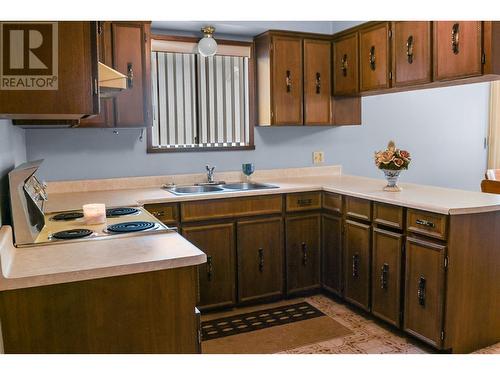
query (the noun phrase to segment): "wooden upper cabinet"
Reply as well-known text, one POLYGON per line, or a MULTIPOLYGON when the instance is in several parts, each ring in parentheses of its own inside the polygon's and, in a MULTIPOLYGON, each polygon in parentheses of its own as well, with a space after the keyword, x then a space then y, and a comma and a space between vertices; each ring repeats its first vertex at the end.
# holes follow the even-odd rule
MULTIPOLYGON (((0 118, 54 120, 77 120, 86 115, 99 114, 99 100, 96 88, 98 64, 97 55, 97 22, 55 22, 45 24, 35 23, 34 27, 38 27, 41 35, 43 34, 42 45, 33 53, 38 60, 33 68, 27 58, 19 60, 16 69, 7 70, 5 66, 2 75, 14 77, 14 82, 30 82, 31 77, 41 76, 39 82, 43 89, 26 89, 16 90, 1 88, 0 93, 0 118), (57 40, 57 50, 53 49, 52 40, 57 40), (57 82, 57 89, 46 89, 53 86, 57 82), (23 68, 19 69, 21 62, 23 68), (34 68, 43 66, 47 68, 34 68)), ((22 31, 26 41, 31 24, 22 22, 13 24, 5 23, 1 24, 5 36, 9 28, 16 27, 19 35, 22 31)), ((28 56, 28 49, 23 56, 28 56)))
POLYGON ((100 61, 112 67, 121 73, 130 77, 128 82, 129 88, 119 93, 113 98, 101 98, 101 110, 99 115, 80 121, 80 127, 127 127, 136 128, 152 126, 151 113, 150 40, 150 24, 146 22, 101 22, 99 28, 99 57, 100 61))
POLYGON ((303 124, 303 70, 302 47, 302 39, 294 37, 274 36, 272 46, 273 55, 272 80, 272 111, 271 116, 275 125, 299 125, 303 124))
POLYGON ((359 54, 360 62, 360 91, 368 91, 390 88, 390 82, 389 75, 390 71, 389 48, 389 23, 385 22, 360 30, 359 34, 360 42, 359 54))
POLYGON ((411 21, 392 22, 392 66, 393 78, 392 82, 393 86, 406 86, 431 82, 432 78, 431 22, 423 21, 411 21))
POLYGON ((438 21, 433 23, 434 31, 434 80, 449 80, 474 76, 481 75, 482 71, 482 23, 479 21, 438 21))
POLYGON ((358 38, 358 32, 343 37, 333 42, 333 95, 353 95, 359 92, 358 38))
POLYGON ((115 97, 115 123, 117 127, 143 127, 152 126, 151 115, 151 111, 150 60, 151 56, 149 30, 150 25, 145 23, 137 23, 117 22, 112 24, 113 67, 117 70, 129 76, 129 88, 115 97))
POLYGON ((330 41, 324 40, 304 39, 304 125, 331 125, 331 45, 330 41))

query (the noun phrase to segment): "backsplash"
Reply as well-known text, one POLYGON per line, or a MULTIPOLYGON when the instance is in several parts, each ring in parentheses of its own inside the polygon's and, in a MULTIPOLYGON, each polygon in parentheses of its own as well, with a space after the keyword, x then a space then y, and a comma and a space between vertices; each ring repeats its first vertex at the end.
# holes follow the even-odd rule
POLYGON ((389 139, 393 139, 402 147, 412 151, 413 160, 409 170, 402 173, 400 182, 412 182, 477 191, 486 167, 486 151, 484 143, 488 125, 489 82, 452 87, 414 91, 366 97, 362 99, 362 126, 312 128, 298 127, 270 128, 255 127, 255 151, 146 154, 146 141, 139 142, 140 130, 130 129, 120 129, 118 135, 107 129, 86 129, 26 130, 26 138, 28 159, 46 159, 40 170, 41 177, 48 180, 68 180, 193 173, 203 173, 205 164, 216 165, 218 171, 238 170, 244 162, 253 162, 257 169, 264 169, 312 166, 312 151, 325 151, 325 165, 342 165, 343 173, 382 178, 381 172, 373 164, 373 152, 384 147, 389 139))

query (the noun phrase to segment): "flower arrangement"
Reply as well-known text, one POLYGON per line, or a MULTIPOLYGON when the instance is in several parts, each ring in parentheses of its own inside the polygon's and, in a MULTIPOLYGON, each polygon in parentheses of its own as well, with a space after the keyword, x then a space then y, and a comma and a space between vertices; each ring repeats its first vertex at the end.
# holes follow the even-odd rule
POLYGON ((395 143, 391 140, 389 142, 386 150, 375 152, 375 163, 378 168, 384 170, 399 170, 408 169, 411 159, 410 152, 396 148, 395 143))

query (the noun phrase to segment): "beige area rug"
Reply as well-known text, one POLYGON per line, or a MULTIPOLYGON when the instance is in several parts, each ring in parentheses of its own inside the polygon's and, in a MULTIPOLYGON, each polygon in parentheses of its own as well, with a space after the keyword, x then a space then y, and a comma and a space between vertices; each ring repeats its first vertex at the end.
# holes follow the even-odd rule
POLYGON ((270 354, 292 349, 352 334, 350 330, 335 320, 301 300, 291 300, 268 305, 236 309, 222 313, 208 314, 202 317, 204 337, 202 344, 202 353, 209 354, 270 354), (240 334, 233 331, 238 327, 245 327, 240 334), (272 321, 271 326, 266 325, 266 321, 272 321), (247 327, 256 324, 257 329, 247 327), (216 338, 209 338, 211 333, 216 338))

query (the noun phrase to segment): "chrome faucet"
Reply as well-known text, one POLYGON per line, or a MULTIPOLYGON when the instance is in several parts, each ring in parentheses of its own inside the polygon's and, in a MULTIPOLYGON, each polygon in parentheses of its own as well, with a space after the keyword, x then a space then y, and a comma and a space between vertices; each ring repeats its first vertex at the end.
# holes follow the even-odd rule
POLYGON ((210 165, 206 165, 207 177, 207 182, 210 184, 214 183, 214 172, 216 167, 214 166, 210 167, 210 165))

